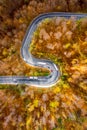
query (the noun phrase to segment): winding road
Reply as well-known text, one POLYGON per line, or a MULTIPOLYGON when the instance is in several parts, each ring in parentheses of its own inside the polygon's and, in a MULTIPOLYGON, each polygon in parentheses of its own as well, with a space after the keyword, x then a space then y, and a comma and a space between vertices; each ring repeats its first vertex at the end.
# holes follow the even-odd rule
POLYGON ((60 77, 60 71, 59 69, 52 61, 43 59, 41 60, 42 59, 38 59, 34 57, 33 57, 29 51, 30 44, 32 39, 33 33, 37 27, 38 23, 42 21, 42 20, 46 18, 59 17, 64 17, 68 18, 72 16, 76 16, 77 18, 78 19, 83 17, 87 17, 87 14, 80 14, 64 13, 59 13, 55 12, 53 13, 48 13, 40 15, 33 20, 33 21, 28 28, 24 39, 23 42, 21 49, 21 55, 24 61, 28 64, 32 66, 40 67, 49 69, 50 73, 50 75, 48 76, 40 76, 36 77, 30 76, 31 77, 19 76, 0 76, 0 84, 25 84, 31 86, 42 87, 46 88, 44 87, 50 87, 57 83, 57 82, 60 77))

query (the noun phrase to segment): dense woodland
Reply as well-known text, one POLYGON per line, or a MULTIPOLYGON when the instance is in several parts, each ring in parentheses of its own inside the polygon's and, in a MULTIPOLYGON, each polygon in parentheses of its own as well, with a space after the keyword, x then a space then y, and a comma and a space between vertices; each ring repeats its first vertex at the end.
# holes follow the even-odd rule
MULTIPOLYGON (((61 76, 61 80, 56 85, 49 89, 39 89, 34 87, 23 85, 0 85, 0 130, 57 130, 87 130, 87 80, 85 80, 83 85, 79 79, 82 75, 82 79, 87 79, 87 66, 87 18, 83 26, 83 31, 81 31, 80 23, 82 21, 78 21, 78 27, 76 34, 77 38, 74 40, 79 41, 80 49, 79 53, 83 60, 76 66, 78 71, 74 70, 70 74, 74 73, 71 80, 69 77, 69 84, 65 81, 68 77, 68 76, 64 71, 64 75, 61 76), (82 68, 79 68, 78 65, 81 65, 82 68), (75 84, 72 83, 77 79, 75 84), (80 31, 78 34, 78 28, 80 31), (85 65, 85 71, 84 68, 84 63, 85 65), (85 56, 83 59, 83 54, 85 56), (81 36, 81 39, 78 37, 81 36), (85 36, 85 43, 84 41, 85 36)), ((31 67, 25 64, 20 55, 20 50, 22 43, 23 38, 25 34, 27 28, 32 20, 37 16, 42 13, 49 12, 70 12, 87 13, 87 0, 0 0, 0 75, 23 75, 28 76, 32 75, 37 76, 45 76, 49 74, 48 70, 40 69, 31 67)), ((49 54, 45 52, 41 53, 41 49, 44 49, 43 46, 40 46, 38 54, 38 44, 36 50, 32 50, 32 54, 40 58, 48 58, 54 62, 59 65, 65 65, 61 63, 61 59, 58 59, 57 51, 54 47, 54 50, 49 50, 53 48, 46 49, 49 54)), ((73 62, 73 65, 77 63, 76 58, 73 62)), ((68 43, 72 41, 68 41, 67 47, 64 48, 70 47, 68 43)), ((67 61, 66 55, 63 59, 67 61)), ((76 52, 78 51, 75 45, 76 52)), ((67 71, 69 71, 69 67, 67 71)), ((66 66, 67 69, 67 63, 66 66)))

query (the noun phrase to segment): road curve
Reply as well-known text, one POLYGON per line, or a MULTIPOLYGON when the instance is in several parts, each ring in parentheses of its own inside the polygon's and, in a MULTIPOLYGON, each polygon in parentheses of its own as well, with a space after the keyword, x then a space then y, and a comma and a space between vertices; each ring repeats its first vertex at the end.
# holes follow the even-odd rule
POLYGON ((35 18, 28 28, 28 30, 27 31, 24 39, 23 42, 21 49, 21 55, 24 61, 28 64, 32 66, 40 67, 49 69, 50 71, 50 75, 48 76, 40 76, 36 77, 30 76, 31 77, 19 76, 0 76, 0 84, 24 84, 33 86, 42 87, 50 87, 54 85, 58 80, 60 76, 60 72, 59 69, 52 61, 43 59, 38 59, 32 56, 30 52, 29 51, 30 44, 32 39, 33 33, 37 27, 38 23, 42 21, 42 20, 46 18, 59 17, 64 17, 68 18, 72 16, 76 16, 78 18, 86 17, 87 15, 87 14, 80 14, 64 13, 60 13, 54 12, 56 13, 49 13, 43 14, 35 18))

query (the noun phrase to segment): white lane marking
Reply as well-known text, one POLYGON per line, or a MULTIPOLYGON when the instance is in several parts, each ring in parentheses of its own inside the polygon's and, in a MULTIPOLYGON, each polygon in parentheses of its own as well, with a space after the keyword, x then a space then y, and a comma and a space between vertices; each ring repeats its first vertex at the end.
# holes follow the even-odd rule
POLYGON ((46 65, 46 63, 42 62, 38 62, 38 64, 46 65))
POLYGON ((54 64, 55 67, 58 72, 58 69, 56 65, 54 64))

